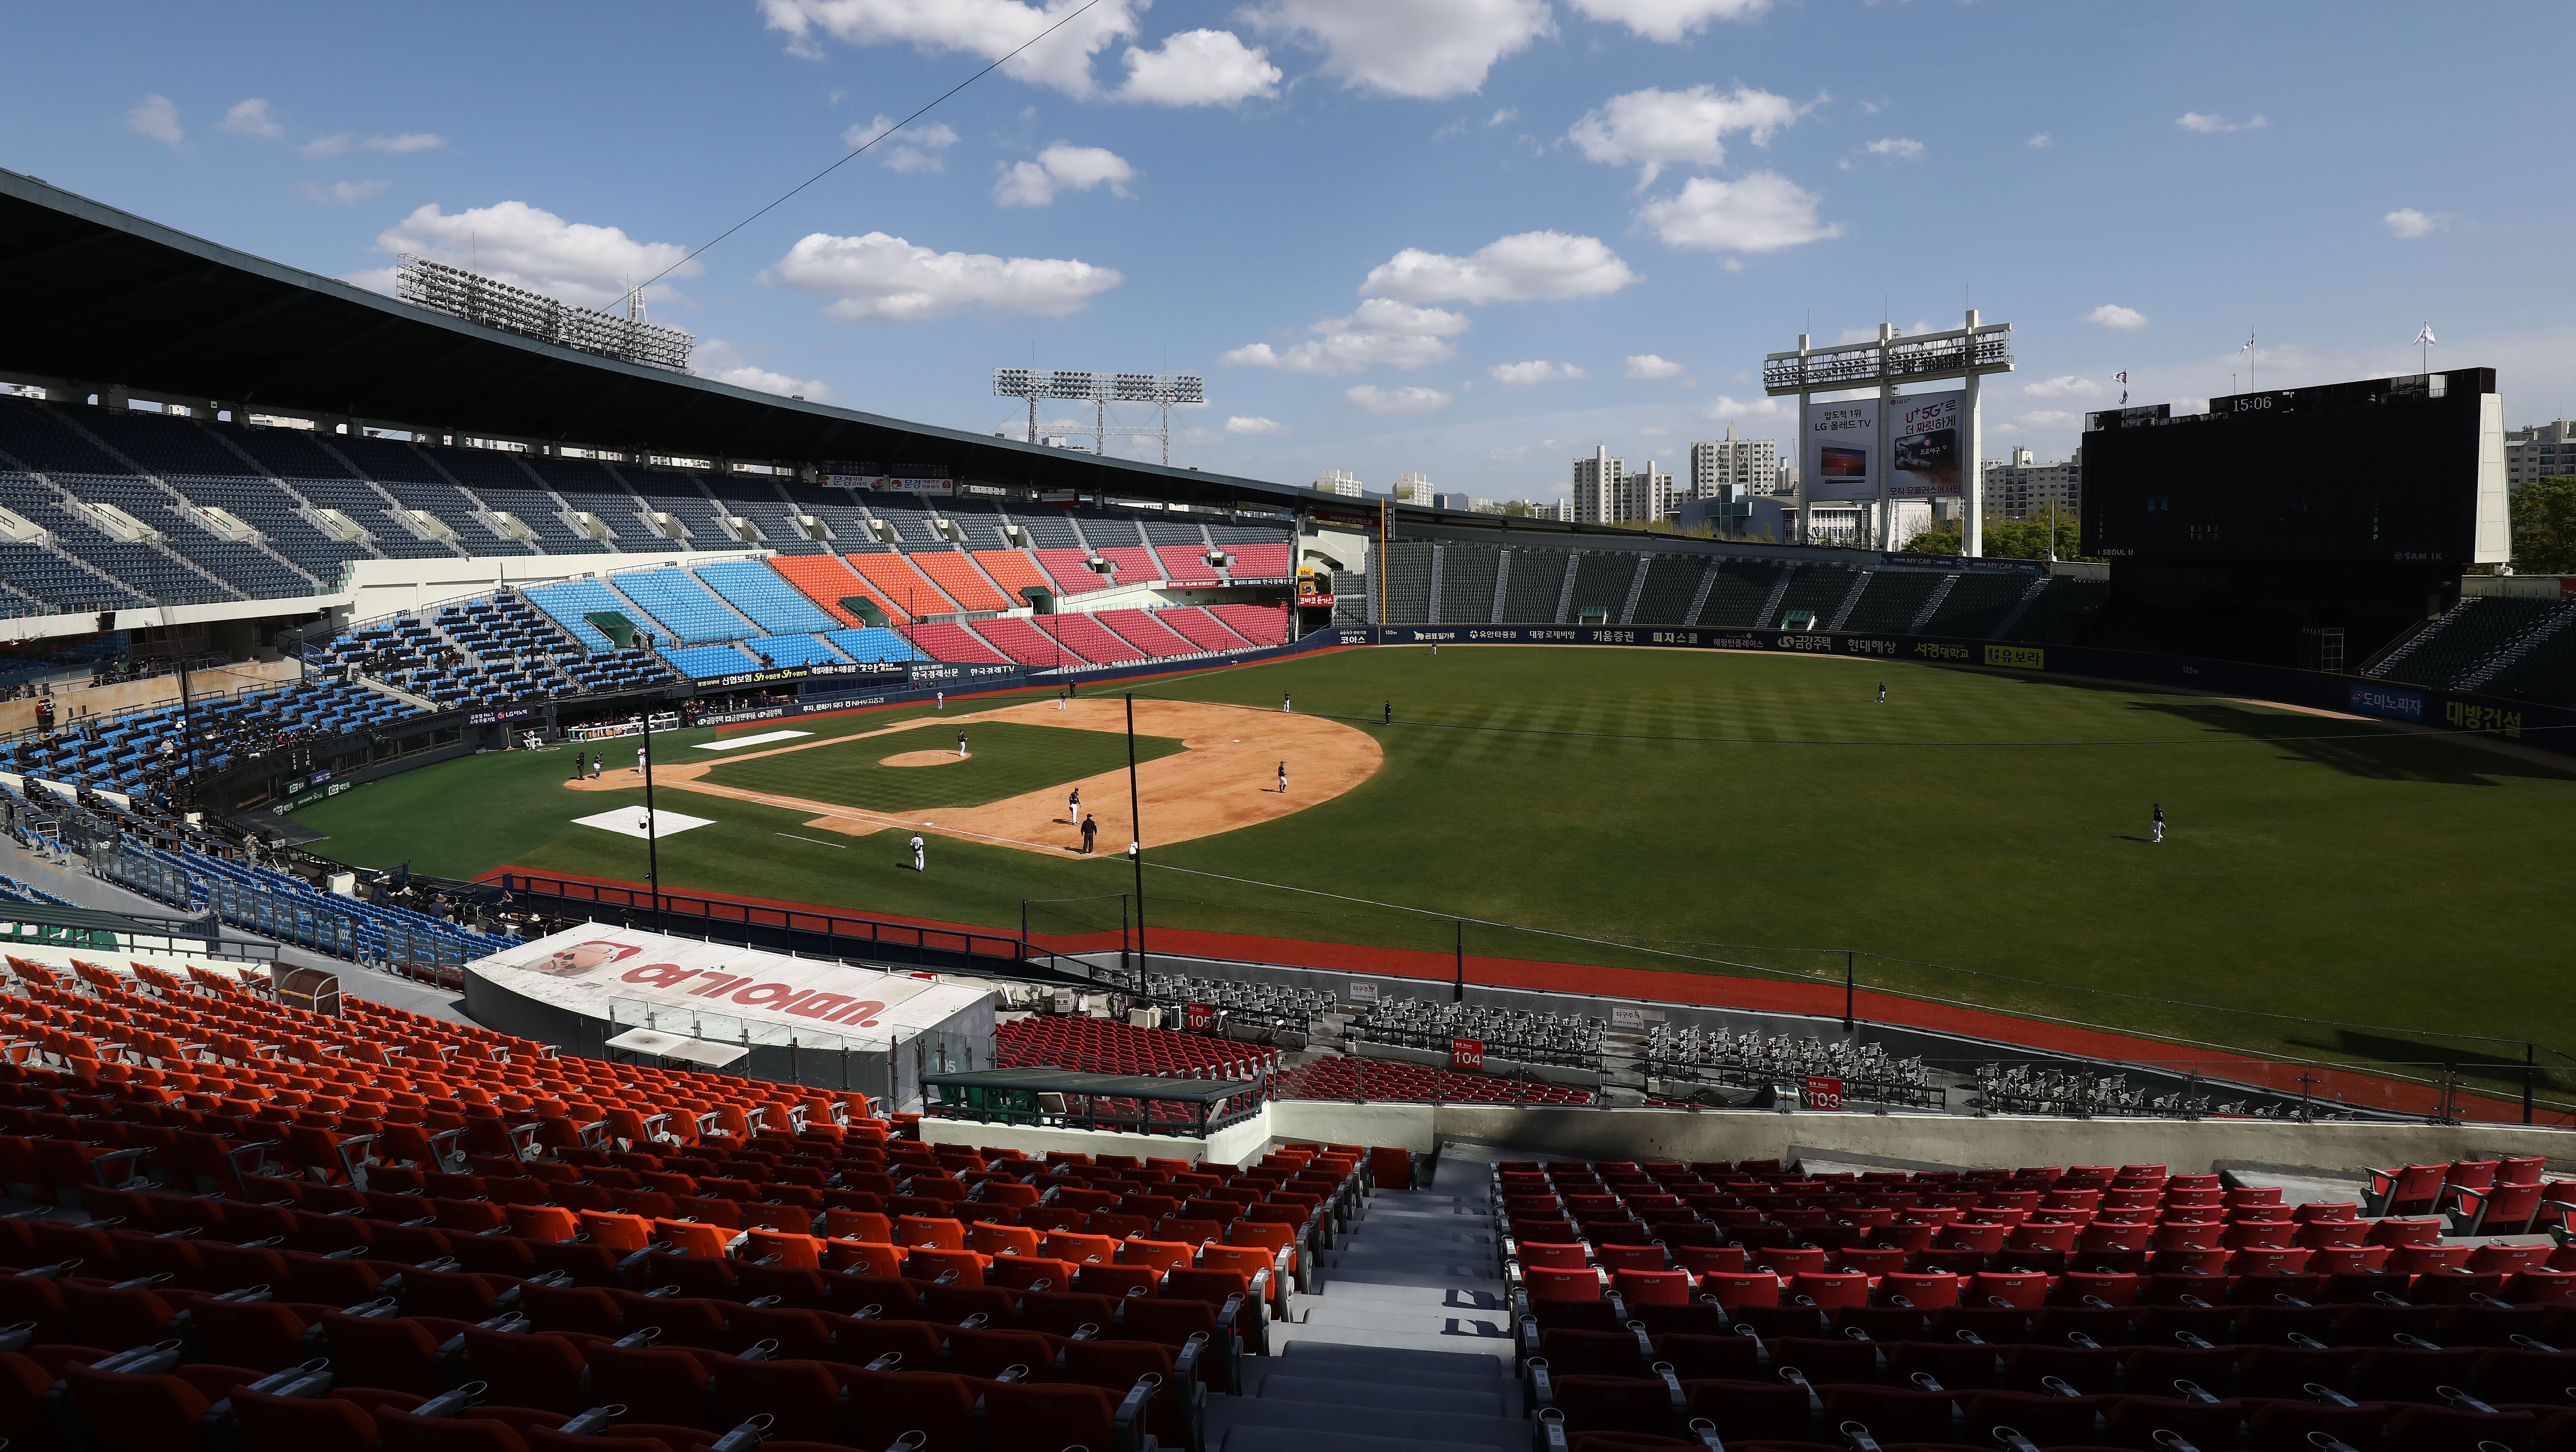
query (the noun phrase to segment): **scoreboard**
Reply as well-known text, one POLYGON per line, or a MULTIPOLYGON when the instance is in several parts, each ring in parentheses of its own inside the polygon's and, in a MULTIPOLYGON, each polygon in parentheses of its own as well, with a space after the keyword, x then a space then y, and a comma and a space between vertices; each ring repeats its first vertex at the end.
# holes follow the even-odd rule
POLYGON ((2083 552, 2111 559, 2421 562, 2448 567, 2508 558, 2501 406, 2492 369, 2459 370, 2213 398, 2204 414, 2174 415, 2166 405, 2091 413, 2081 447, 2083 552))

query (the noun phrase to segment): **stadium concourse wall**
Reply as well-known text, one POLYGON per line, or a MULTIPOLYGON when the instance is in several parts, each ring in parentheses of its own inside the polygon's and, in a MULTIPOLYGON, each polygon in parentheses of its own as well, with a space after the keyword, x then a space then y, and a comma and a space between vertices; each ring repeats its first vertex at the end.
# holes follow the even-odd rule
POLYGON ((2183 1172, 2230 1167, 2358 1179, 2361 1169, 2511 1155, 2543 1157, 2551 1170, 2576 1169, 2576 1141, 2566 1130, 2479 1122, 2462 1125, 2357 1121, 2308 1123, 2247 1119, 2083 1119, 1822 1111, 1620 1109, 1300 1100, 1270 1105, 1273 1132, 1284 1137, 1432 1151, 1445 1142, 1463 1142, 1590 1159, 1821 1159, 1888 1168, 1977 1168, 2085 1164, 2164 1164, 2183 1172))
POLYGON ((2440 730, 2479 733, 2576 757, 2576 711, 2503 698, 2260 664, 2053 644, 2030 644, 1924 636, 1745 628, 1467 625, 1452 626, 1339 627, 1340 633, 1372 635, 1376 644, 1534 645, 1723 650, 1882 660, 2120 682, 2247 698, 2440 730))

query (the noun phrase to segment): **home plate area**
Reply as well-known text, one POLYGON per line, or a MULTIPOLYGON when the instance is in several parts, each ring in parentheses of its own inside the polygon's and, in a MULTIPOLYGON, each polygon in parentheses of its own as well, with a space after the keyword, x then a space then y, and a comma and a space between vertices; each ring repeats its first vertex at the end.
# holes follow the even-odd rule
POLYGON ((650 837, 666 838, 691 829, 712 824, 713 820, 667 811, 648 813, 641 806, 628 806, 573 820, 574 824, 601 829, 641 840, 650 837), (652 830, 648 833, 648 817, 652 830))

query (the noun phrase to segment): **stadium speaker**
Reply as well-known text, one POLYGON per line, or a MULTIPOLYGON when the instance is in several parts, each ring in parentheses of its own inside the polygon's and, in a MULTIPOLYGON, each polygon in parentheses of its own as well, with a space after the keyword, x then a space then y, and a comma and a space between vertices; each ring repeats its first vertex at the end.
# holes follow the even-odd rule
POLYGON ((98 613, 96 623, 97 630, 102 633, 115 631, 117 614, 114 610, 106 610, 98 613))

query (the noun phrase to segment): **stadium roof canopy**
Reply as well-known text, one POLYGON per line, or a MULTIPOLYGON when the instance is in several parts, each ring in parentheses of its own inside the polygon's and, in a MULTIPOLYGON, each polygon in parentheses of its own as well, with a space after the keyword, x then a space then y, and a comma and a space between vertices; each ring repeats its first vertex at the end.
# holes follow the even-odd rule
POLYGON ((790 398, 602 357, 466 321, 187 235, 12 171, 0 173, 0 374, 275 412, 638 453, 769 461, 843 460, 945 465, 953 478, 1042 488, 1116 492, 1203 505, 1354 510, 1362 502, 1295 486, 1076 453, 790 398))

